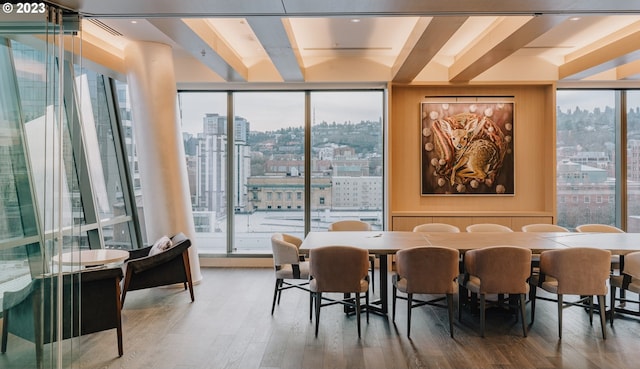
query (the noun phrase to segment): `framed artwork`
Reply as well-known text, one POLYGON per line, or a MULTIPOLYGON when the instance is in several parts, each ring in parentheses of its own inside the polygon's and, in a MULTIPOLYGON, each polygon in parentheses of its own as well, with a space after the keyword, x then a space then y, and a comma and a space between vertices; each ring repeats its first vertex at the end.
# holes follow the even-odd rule
POLYGON ((421 103, 421 182, 422 195, 514 195, 514 101, 444 101, 439 99, 438 101, 421 103))

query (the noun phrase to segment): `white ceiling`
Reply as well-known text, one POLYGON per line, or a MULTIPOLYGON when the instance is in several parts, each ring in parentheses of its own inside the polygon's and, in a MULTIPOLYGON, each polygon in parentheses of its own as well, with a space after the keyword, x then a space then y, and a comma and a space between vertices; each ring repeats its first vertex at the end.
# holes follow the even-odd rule
POLYGON ((78 12, 84 17, 81 35, 83 43, 97 46, 83 49, 86 56, 121 72, 124 49, 129 42, 150 41, 165 43, 173 47, 177 82, 184 85, 229 82, 245 83, 314 82, 348 83, 353 82, 448 83, 555 81, 562 83, 609 83, 640 84, 640 1, 562 0, 459 0, 437 1, 415 0, 181 0, 85 0, 81 1, 56 1, 59 5, 78 12))

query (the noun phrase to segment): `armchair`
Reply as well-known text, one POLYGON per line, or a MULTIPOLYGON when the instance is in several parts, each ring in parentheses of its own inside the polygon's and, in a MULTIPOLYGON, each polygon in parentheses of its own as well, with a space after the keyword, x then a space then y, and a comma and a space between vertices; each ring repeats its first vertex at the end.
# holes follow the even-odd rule
POLYGON ((137 290, 180 283, 183 283, 185 289, 189 289, 191 299, 192 303, 194 300, 193 286, 188 253, 188 249, 191 245, 190 241, 183 233, 179 233, 171 238, 173 246, 166 250, 151 256, 150 253, 152 246, 130 251, 130 258, 126 260, 122 270, 125 270, 124 284, 122 292, 122 304, 124 304, 127 292, 137 290))
MULTIPOLYGON (((119 356, 123 355, 120 292, 120 282, 123 274, 120 267, 105 269, 87 269, 77 272, 63 274, 62 279, 63 290, 62 313, 62 339, 64 339, 116 328, 119 356)), ((1 352, 6 352, 9 333, 35 343, 37 368, 43 367, 43 345, 57 340, 58 304, 58 275, 48 275, 35 278, 29 284, 19 291, 5 291, 3 297, 3 309, 4 313, 1 352)))

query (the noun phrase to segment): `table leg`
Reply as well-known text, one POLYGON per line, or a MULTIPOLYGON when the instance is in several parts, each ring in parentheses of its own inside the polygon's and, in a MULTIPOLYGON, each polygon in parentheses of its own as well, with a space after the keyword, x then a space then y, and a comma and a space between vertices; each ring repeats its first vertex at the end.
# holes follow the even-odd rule
POLYGON ((377 256, 380 260, 379 264, 380 268, 379 275, 380 280, 379 281, 380 298, 374 301, 370 301, 369 305, 366 308, 372 313, 383 315, 387 315, 388 313, 388 255, 382 254, 377 256))

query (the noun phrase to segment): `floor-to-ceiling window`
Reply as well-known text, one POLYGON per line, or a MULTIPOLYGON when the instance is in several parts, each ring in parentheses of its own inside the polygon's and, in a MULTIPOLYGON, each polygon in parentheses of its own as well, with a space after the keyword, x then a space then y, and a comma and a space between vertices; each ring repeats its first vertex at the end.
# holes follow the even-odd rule
POLYGON ((311 209, 312 230, 326 230, 330 223, 341 220, 356 219, 370 223, 374 229, 383 229, 383 95, 381 91, 318 91, 311 94, 312 144, 311 209))
POLYGON ((636 90, 626 91, 626 112, 626 130, 627 134, 626 147, 626 152, 627 184, 626 188, 627 194, 626 198, 627 220, 627 232, 640 232, 640 91, 636 90))
POLYGON ((303 91, 279 91, 180 92, 178 100, 185 150, 189 171, 189 181, 199 250, 200 254, 267 254, 271 252, 270 237, 274 232, 284 232, 303 237, 306 229, 326 229, 329 223, 343 219, 359 219, 369 222, 377 229, 383 228, 383 137, 384 94, 381 90, 303 91), (227 117, 234 115, 234 125, 227 126, 227 117))
POLYGON ((640 189, 640 95, 637 90, 594 89, 588 90, 567 90, 557 91, 557 196, 558 224, 572 229, 581 224, 594 223, 614 225, 632 232, 640 232, 640 209, 638 205, 640 189))

